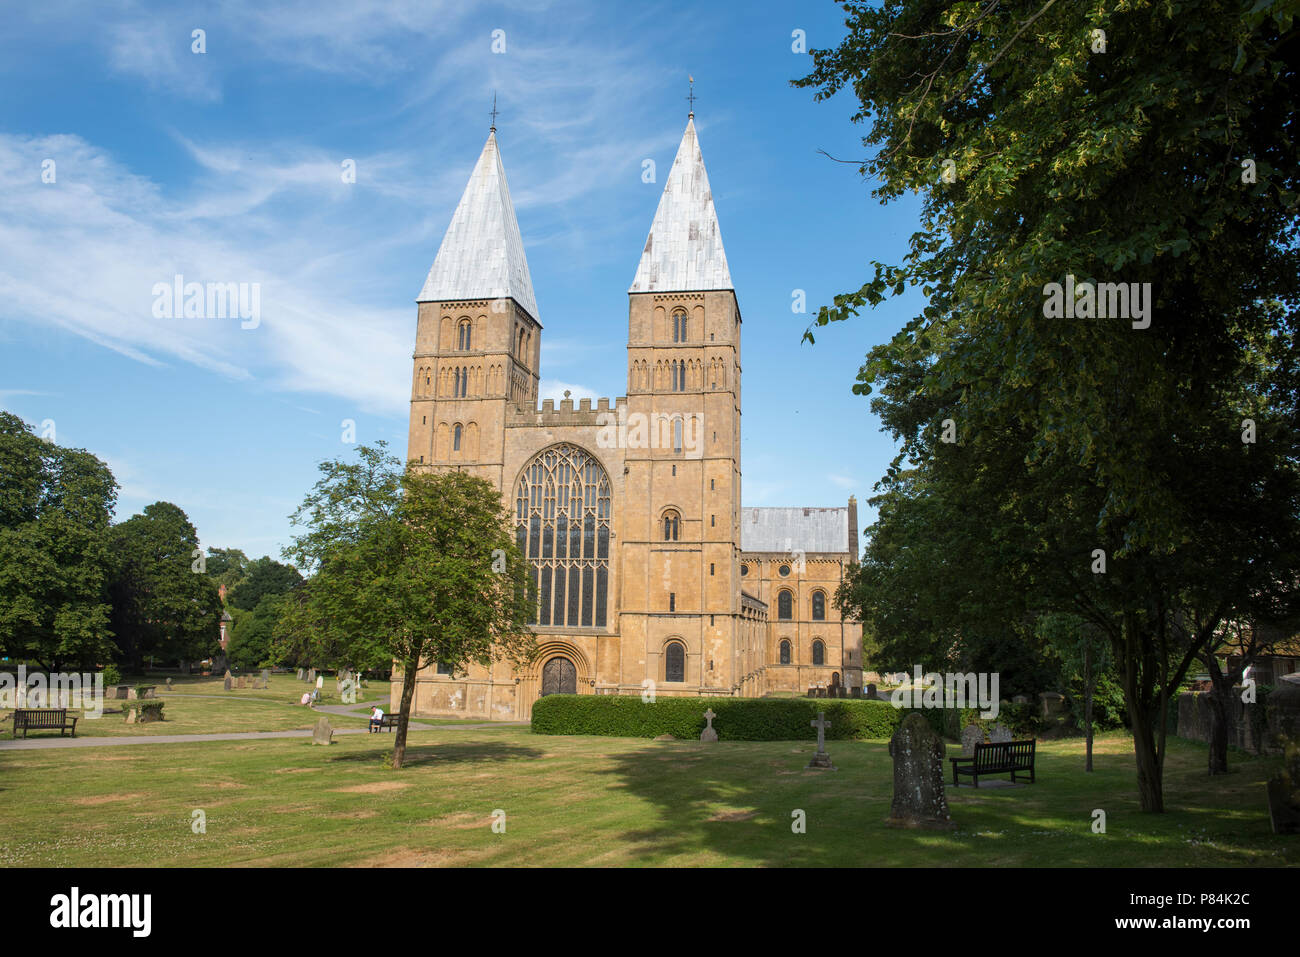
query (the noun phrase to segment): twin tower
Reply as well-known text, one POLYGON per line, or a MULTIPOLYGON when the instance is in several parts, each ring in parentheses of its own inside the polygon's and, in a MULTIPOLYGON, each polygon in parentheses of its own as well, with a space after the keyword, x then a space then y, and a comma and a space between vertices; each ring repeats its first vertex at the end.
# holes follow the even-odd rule
POLYGON ((486 478, 501 491, 538 589, 537 654, 530 665, 473 666, 463 674, 432 661, 417 677, 415 712, 524 721, 538 696, 549 693, 641 694, 756 695, 766 691, 765 666, 773 661, 766 601, 742 587, 740 433, 740 316, 692 114, 666 181, 629 293, 626 398, 538 403, 542 323, 494 129, 488 137, 418 298, 408 459, 435 468, 458 468, 486 478))

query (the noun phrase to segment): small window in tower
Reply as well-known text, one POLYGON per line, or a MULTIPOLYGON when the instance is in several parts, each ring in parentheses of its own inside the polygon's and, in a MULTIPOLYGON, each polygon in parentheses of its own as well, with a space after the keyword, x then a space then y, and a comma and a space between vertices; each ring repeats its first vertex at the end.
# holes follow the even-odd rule
POLYGON ((713 490, 715 489, 715 480, 711 478, 710 483, 710 489, 713 490))
POLYGON ((670 468, 672 469, 671 474, 676 477, 676 466, 675 464, 670 468))
POLYGON ((674 613, 675 609, 675 593, 670 593, 669 598, 669 611, 674 613))
POLYGON ((453 451, 460 451, 461 447, 462 426, 458 424, 454 427, 453 447, 453 451))
POLYGON ((711 562, 710 567, 710 575, 713 576, 715 575, 715 564, 711 562))
POLYGON ((471 348, 471 324, 469 320, 465 319, 460 322, 458 329, 458 348, 462 351, 469 351, 471 348))
POLYGON ((715 515, 711 515, 711 527, 716 527, 716 517, 715 515))
POLYGON ((679 524, 680 520, 679 513, 674 510, 670 510, 664 513, 664 541, 677 541, 679 536, 679 524))
POLYGON ((742 564, 740 567, 740 576, 744 577, 748 576, 749 572, 749 566, 742 564))
POLYGON ((674 420, 674 453, 681 454, 683 449, 683 424, 681 419, 674 420))
POLYGON ((427 424, 427 416, 422 416, 422 424, 427 424))

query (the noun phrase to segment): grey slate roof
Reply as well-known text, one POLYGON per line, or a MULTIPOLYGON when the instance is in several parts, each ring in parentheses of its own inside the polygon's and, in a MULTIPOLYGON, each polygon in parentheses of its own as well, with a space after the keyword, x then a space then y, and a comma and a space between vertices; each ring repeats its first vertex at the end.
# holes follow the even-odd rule
POLYGON ((849 508, 741 507, 741 551, 746 552, 848 553, 849 508))
POLYGON ((540 321, 523 245, 495 135, 493 131, 489 136, 453 216, 417 301, 426 302, 472 299, 497 299, 512 298, 534 319, 540 321))
POLYGON ((733 288, 708 179, 692 118, 688 123, 668 177, 632 284, 628 292, 729 290, 733 288))

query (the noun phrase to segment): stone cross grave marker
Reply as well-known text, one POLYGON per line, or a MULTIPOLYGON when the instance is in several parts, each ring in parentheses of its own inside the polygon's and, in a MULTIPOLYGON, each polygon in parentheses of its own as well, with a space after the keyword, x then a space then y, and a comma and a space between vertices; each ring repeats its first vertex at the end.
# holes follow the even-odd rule
POLYGON ((943 762, 945 746, 924 716, 912 711, 903 721, 891 739, 889 749, 894 765, 893 797, 888 825, 895 827, 947 828, 952 826, 944 789, 943 762))
POLYGON ((817 729, 817 750, 806 768, 837 770, 825 750, 824 739, 825 730, 833 725, 825 719, 824 712, 819 711, 817 720, 810 722, 811 726, 817 729))
POLYGON ((961 736, 963 755, 968 757, 973 755, 975 750, 975 744, 985 743, 985 736, 983 730, 976 725, 971 724, 964 729, 961 736))
POLYGON ((333 730, 327 718, 323 716, 318 719, 313 731, 312 741, 313 745, 328 745, 332 743, 332 736, 333 730))
POLYGON ((701 742, 717 742, 718 738, 716 730, 712 726, 712 720, 717 716, 710 707, 704 714, 706 721, 706 727, 702 732, 700 738, 701 742))
POLYGON ((1001 722, 998 722, 990 732, 990 741, 993 743, 1005 743, 1010 742, 1014 739, 1011 731, 1004 726, 1001 722))

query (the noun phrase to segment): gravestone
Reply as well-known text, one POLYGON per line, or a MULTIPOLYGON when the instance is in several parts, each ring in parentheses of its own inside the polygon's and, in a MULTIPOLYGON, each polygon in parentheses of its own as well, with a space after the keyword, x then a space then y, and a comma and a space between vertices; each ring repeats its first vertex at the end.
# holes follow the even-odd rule
POLYGON ((818 712, 817 720, 810 722, 811 726, 817 729, 817 750, 806 767, 810 769, 822 769, 837 770, 825 750, 824 743, 824 735, 826 728, 831 727, 831 722, 825 721, 824 712, 818 712))
POLYGON ((997 722, 994 726, 990 733, 989 740, 993 743, 1005 743, 1010 742, 1014 739, 1011 731, 1004 726, 1001 722, 997 722))
POLYGON ((718 742, 718 737, 716 732, 712 726, 712 720, 717 716, 710 707, 704 714, 706 721, 706 728, 701 732, 700 739, 701 742, 718 742))
POLYGON ((1012 698, 1014 704, 1020 705, 1029 703, 1028 697, 1024 695, 1017 695, 1012 698))
POLYGON ((261 670, 260 677, 263 682, 263 686, 266 687, 269 682, 270 670, 265 668, 261 670))
POLYGON ((246 681, 245 677, 241 675, 238 678, 236 682, 236 689, 246 689, 246 681))
POLYGON ((923 715, 912 711, 904 720, 891 739, 889 749, 894 765, 894 783, 889 825, 895 827, 947 828, 952 826, 945 794, 942 762, 945 755, 944 744, 923 715))
POLYGON ((1051 717, 1062 713, 1065 709, 1065 701, 1064 696, 1056 692, 1044 692, 1039 695, 1042 705, 1042 715, 1045 717, 1051 717))
POLYGON ((169 691, 172 690, 172 678, 167 676, 166 681, 166 686, 169 691))
POLYGON ((322 675, 318 675, 315 680, 315 686, 317 690, 323 689, 324 682, 324 678, 322 675))
POLYGON ((332 736, 333 730, 327 718, 322 716, 317 722, 313 730, 312 741, 313 745, 328 745, 332 743, 332 736))
POLYGON ((255 690, 265 690, 269 688, 268 681, 265 677, 260 677, 253 680, 252 688, 255 690))
POLYGON ((304 672, 302 668, 297 668, 297 680, 302 681, 304 678, 304 672))
POLYGON ((985 736, 983 730, 976 725, 972 724, 967 726, 962 732, 961 737, 963 755, 968 757, 974 755, 975 745, 985 742, 985 736))
POLYGON ((224 690, 228 691, 232 690, 232 677, 229 670, 226 670, 224 677, 224 690))
POLYGON ((306 681, 313 683, 316 681, 316 673, 314 668, 310 668, 307 672, 306 681))

